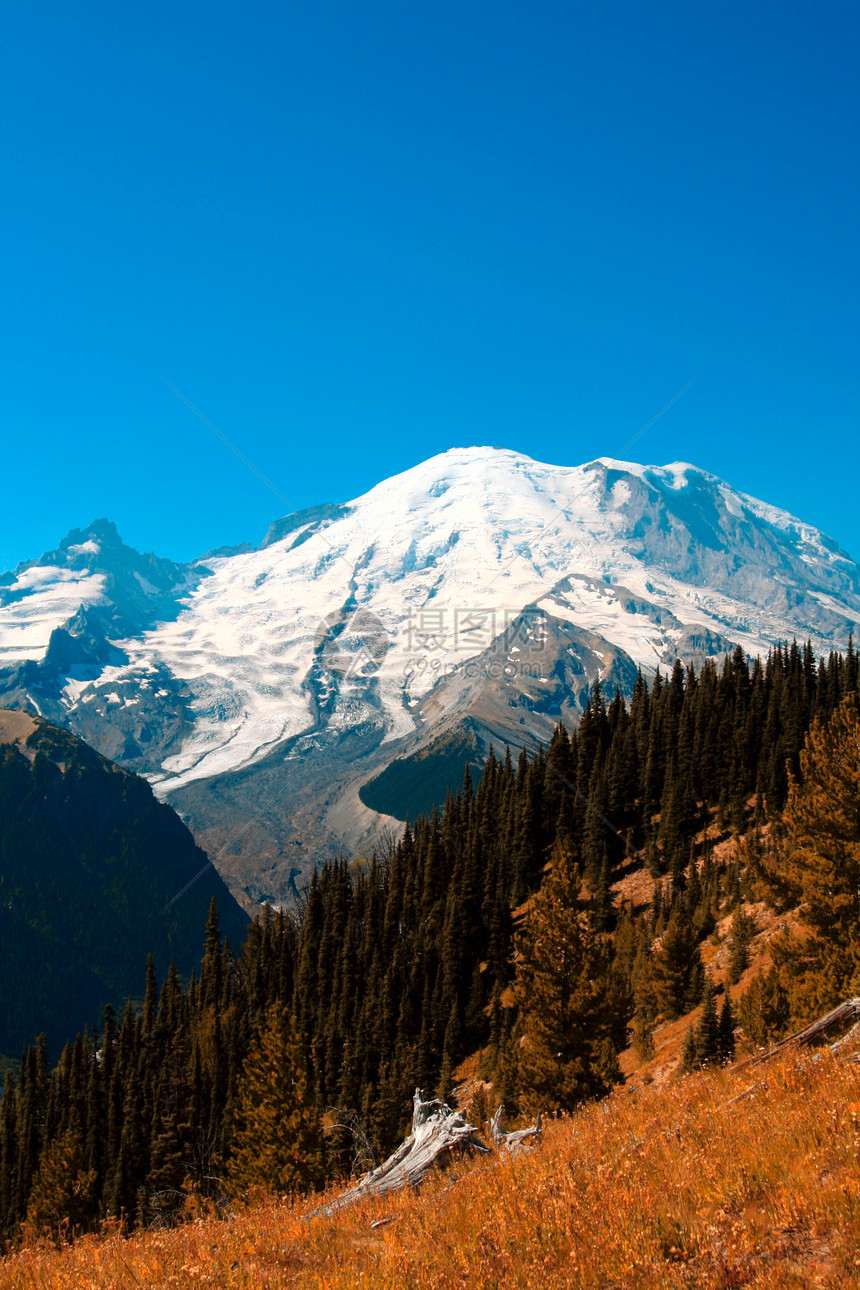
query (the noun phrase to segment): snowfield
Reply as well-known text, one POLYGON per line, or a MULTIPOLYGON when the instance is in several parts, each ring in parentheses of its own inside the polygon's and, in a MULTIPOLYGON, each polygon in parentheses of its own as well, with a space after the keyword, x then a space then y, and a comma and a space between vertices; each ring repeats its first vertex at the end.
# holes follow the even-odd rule
POLYGON ((100 574, 93 574, 55 566, 33 566, 21 572, 10 588, 0 588, 0 667, 6 667, 28 659, 41 660, 48 647, 51 631, 74 615, 82 604, 88 606, 104 603, 104 577, 100 574))

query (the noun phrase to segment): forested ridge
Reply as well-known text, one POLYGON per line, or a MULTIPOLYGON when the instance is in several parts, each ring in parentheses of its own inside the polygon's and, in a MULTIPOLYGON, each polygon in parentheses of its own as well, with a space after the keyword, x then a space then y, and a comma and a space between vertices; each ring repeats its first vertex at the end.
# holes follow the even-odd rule
MULTIPOLYGON (((805 898, 820 922, 744 998, 742 1020, 751 1042, 769 1038, 851 980, 856 897, 848 872, 830 922, 808 883, 816 817, 803 780, 818 781, 857 728, 858 659, 854 649, 821 660, 795 643, 751 664, 742 653, 637 683, 630 703, 594 690, 578 729, 557 729, 547 749, 489 758, 476 789, 467 770, 461 790, 439 811, 411 822, 385 856, 326 864, 313 878, 300 913, 266 911, 239 951, 221 941, 217 911, 210 909, 201 972, 185 989, 172 966, 159 985, 150 959, 142 1010, 106 1015, 102 1033, 79 1035, 50 1072, 43 1044, 28 1049, 0 1104, 0 1228, 12 1238, 25 1220, 37 1228, 88 1227, 110 1212, 142 1225, 168 1219, 197 1197, 241 1194, 256 1185, 279 1189, 306 1188, 354 1163, 357 1135, 366 1153, 390 1149, 403 1130, 415 1084, 449 1094, 458 1063, 479 1051, 481 1072, 508 1101, 570 1108, 620 1079, 617 1058, 631 1034, 645 1055, 655 1023, 704 1003, 700 1025, 689 1037, 687 1059, 693 1064, 731 1055, 735 1017, 717 1005, 699 948, 719 917, 735 914, 734 967, 741 972, 746 938, 742 899, 752 891, 776 902, 805 898), (615 879, 643 865, 659 878, 650 907, 639 910, 612 897, 615 879), (714 835, 745 835, 729 866, 713 859, 714 835), (787 818, 794 841, 779 841, 787 818)), ((850 818, 837 868, 853 847, 850 818)))
POLYGON ((199 936, 211 897, 219 901, 223 925, 235 939, 243 937, 248 920, 213 867, 205 871, 207 857, 174 811, 156 799, 148 782, 115 766, 70 732, 35 718, 24 718, 32 732, 14 742, 0 742, 0 1026, 0 1071, 42 1030, 46 1035, 51 1060, 55 1062, 68 1036, 86 1023, 98 1020, 107 1001, 120 1008, 128 994, 141 998, 146 954, 152 950, 166 966, 171 954, 185 977, 199 961, 199 936), (196 874, 202 875, 184 900, 166 904, 196 874))

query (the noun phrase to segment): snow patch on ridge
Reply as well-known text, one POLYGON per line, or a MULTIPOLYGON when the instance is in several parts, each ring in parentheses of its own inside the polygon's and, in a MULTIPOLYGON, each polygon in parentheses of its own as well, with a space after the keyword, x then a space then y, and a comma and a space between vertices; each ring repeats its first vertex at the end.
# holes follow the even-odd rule
POLYGON ((75 614, 81 606, 105 604, 104 575, 51 566, 34 565, 22 571, 8 587, 0 588, 0 667, 14 665, 25 659, 41 660, 45 655, 52 631, 75 614))

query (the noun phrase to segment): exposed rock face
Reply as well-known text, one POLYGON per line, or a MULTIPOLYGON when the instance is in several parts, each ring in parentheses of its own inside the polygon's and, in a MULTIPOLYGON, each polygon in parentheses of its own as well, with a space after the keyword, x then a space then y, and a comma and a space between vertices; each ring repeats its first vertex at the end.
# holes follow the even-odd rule
POLYGON ((802 521, 744 495, 693 466, 644 467, 600 460, 575 468, 545 466, 513 452, 477 448, 450 451, 383 483, 346 506, 324 505, 274 522, 259 550, 236 549, 186 567, 129 550, 105 520, 67 537, 57 550, 0 578, 0 696, 7 706, 28 707, 70 727, 111 757, 148 776, 158 794, 178 808, 238 892, 278 901, 323 855, 369 847, 394 820, 369 809, 359 792, 391 765, 469 742, 479 763, 491 743, 532 744, 548 736, 558 718, 575 722, 595 682, 629 694, 637 672, 720 654, 740 643, 751 654, 795 636, 821 649, 843 648, 860 623, 860 568, 835 542, 802 521))

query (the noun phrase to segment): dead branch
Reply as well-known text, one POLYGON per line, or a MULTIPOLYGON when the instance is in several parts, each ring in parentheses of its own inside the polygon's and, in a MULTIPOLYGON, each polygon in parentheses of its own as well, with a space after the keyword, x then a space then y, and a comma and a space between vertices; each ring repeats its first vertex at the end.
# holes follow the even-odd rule
POLYGON ((539 1111, 534 1125, 522 1130, 507 1133, 504 1129, 504 1105, 500 1104, 491 1121, 491 1130, 493 1139, 497 1149, 501 1153, 513 1154, 521 1149, 529 1149, 539 1144, 542 1139, 542 1116, 539 1111))
POLYGON ((331 1128, 352 1135, 354 1153, 350 1172, 351 1178, 378 1167, 378 1160, 368 1130, 354 1110, 338 1107, 327 1107, 328 1111, 333 1117, 331 1128))

